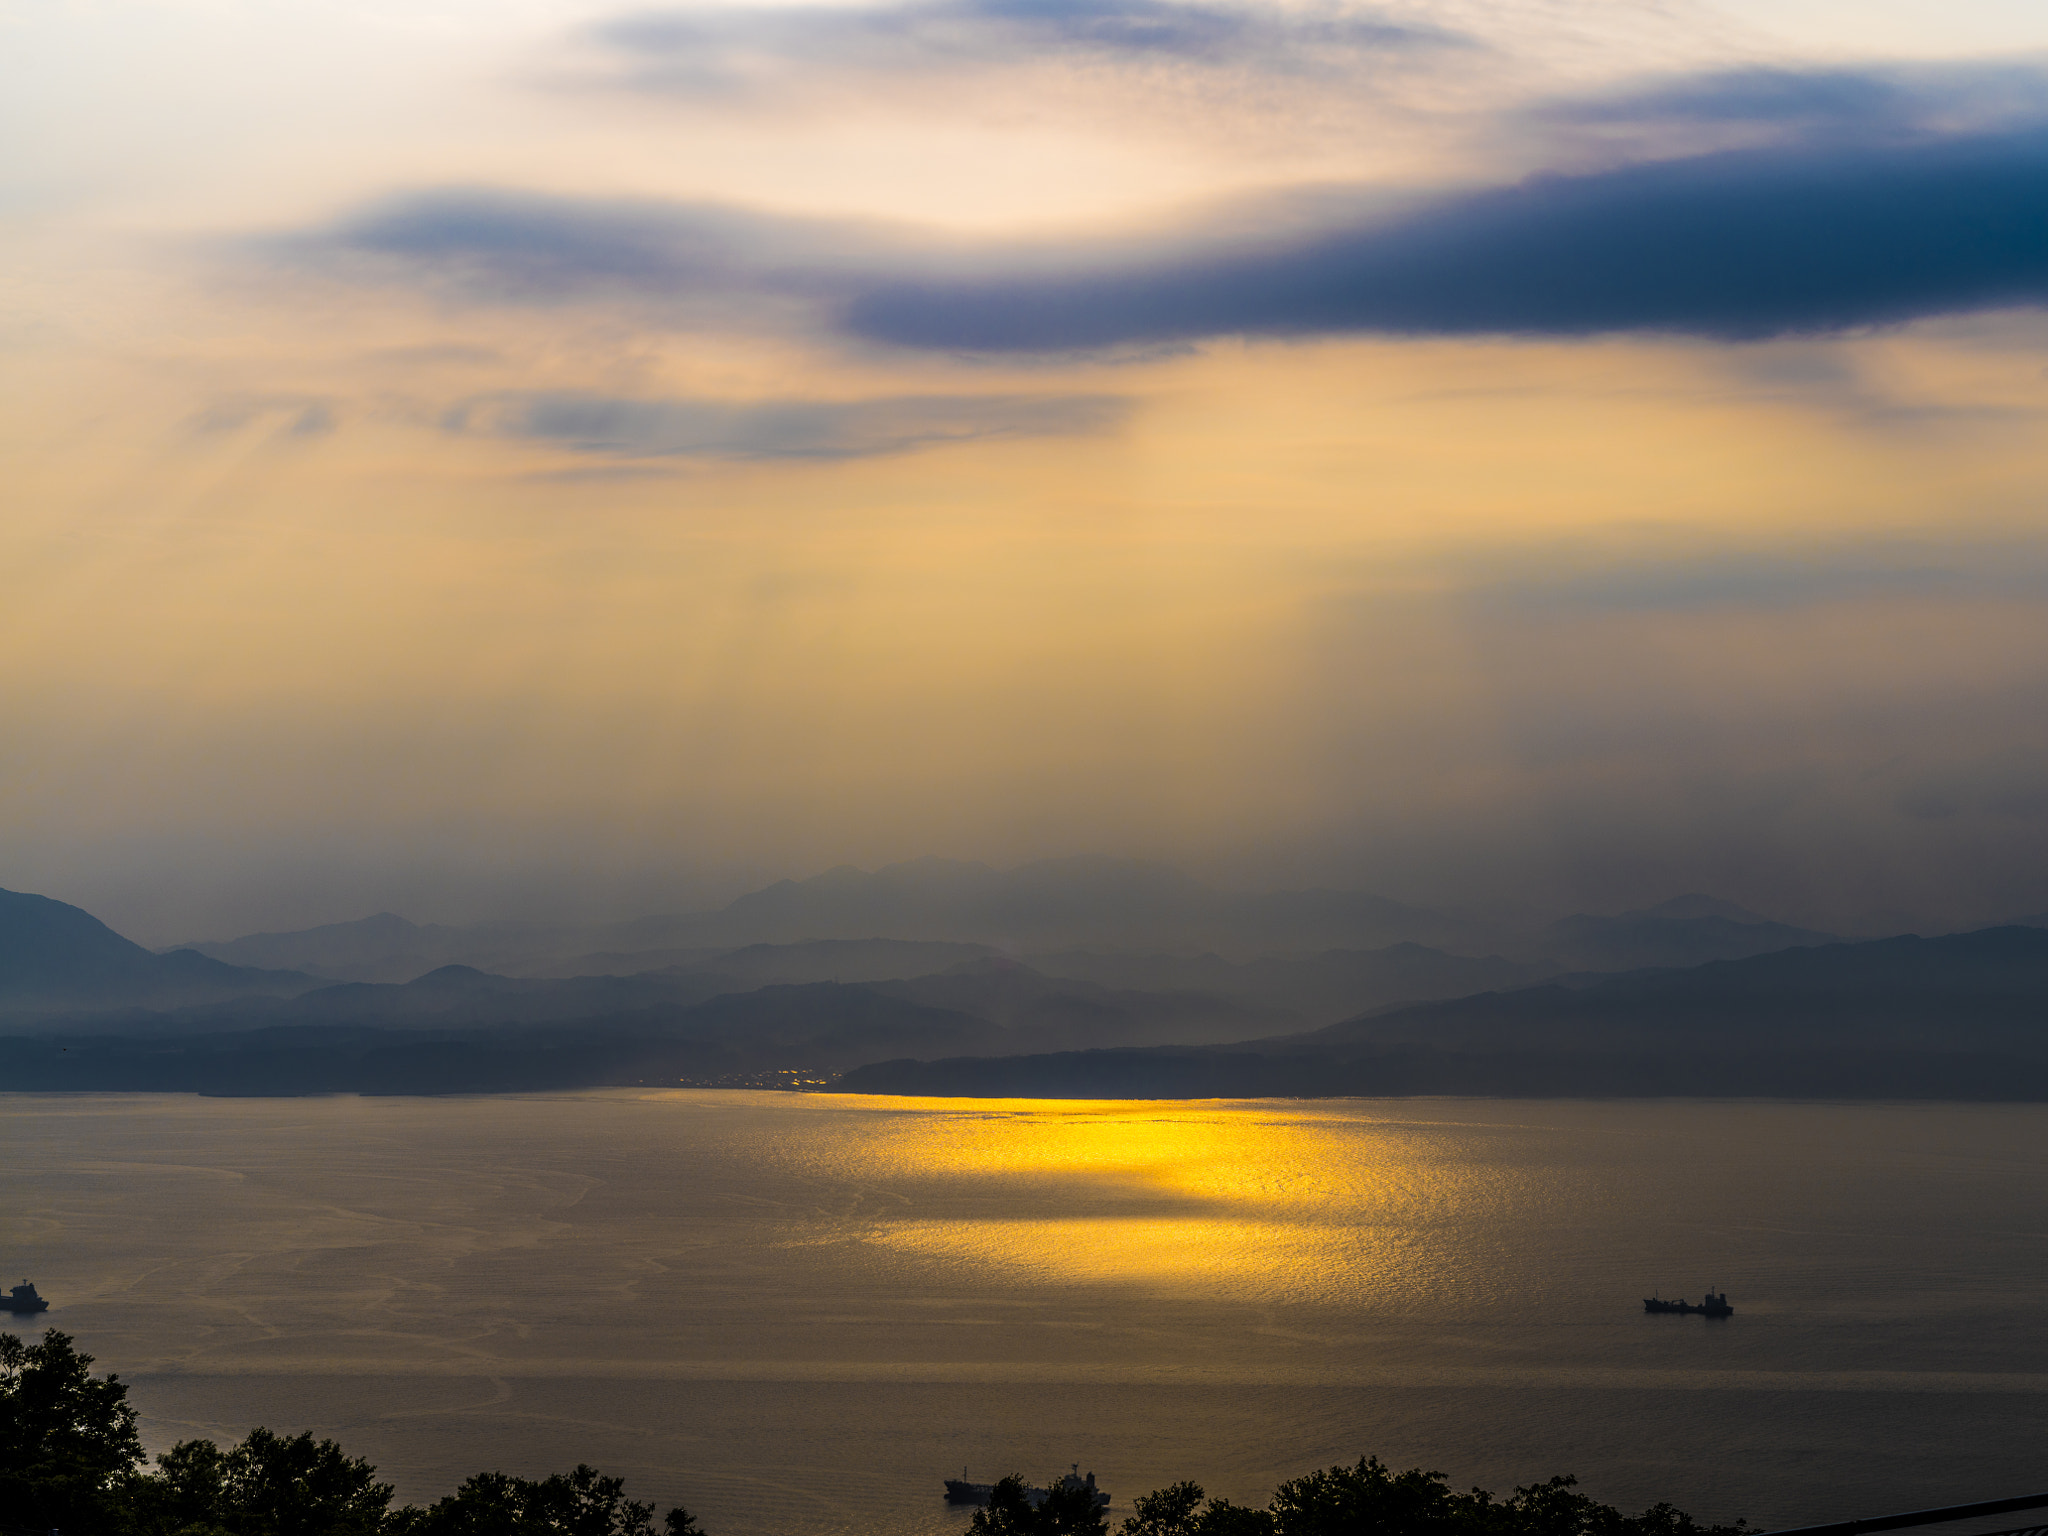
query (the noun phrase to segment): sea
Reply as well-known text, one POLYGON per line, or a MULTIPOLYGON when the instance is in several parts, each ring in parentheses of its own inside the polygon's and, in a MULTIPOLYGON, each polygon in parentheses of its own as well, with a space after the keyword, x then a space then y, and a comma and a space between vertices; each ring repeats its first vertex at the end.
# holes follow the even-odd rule
POLYGON ((0 1280, 30 1277, 54 1305, 13 1331, 58 1327, 128 1383, 152 1452, 187 1438, 308 1430, 374 1462, 402 1500, 430 1501, 479 1469, 536 1476, 586 1463, 625 1478, 631 1496, 688 1506, 711 1536, 959 1535, 969 1516, 942 1502, 942 1478, 1093 1471, 1121 1517, 1135 1495, 1183 1479, 1255 1505, 1283 1480, 1367 1454, 1500 1492, 1568 1472, 1588 1494, 1632 1511, 1666 1500, 1702 1519, 1773 1529, 2048 1489, 2048 1105, 1392 1100, 1166 1102, 919 1100, 757 1092, 619 1090, 505 1097, 233 1099, 127 1095, 0 1096, 0 1280), (1645 1296, 1700 1298, 1709 1287, 1730 1297, 1732 1318, 1645 1314, 1645 1296))

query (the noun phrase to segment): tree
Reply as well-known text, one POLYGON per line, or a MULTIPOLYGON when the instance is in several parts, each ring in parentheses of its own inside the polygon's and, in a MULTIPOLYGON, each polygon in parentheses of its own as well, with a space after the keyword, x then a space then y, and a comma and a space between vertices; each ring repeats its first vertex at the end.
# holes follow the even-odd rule
POLYGON ((381 1536, 393 1488, 375 1480, 375 1468, 364 1459, 348 1457, 333 1440, 315 1441, 309 1432, 286 1438, 260 1426, 228 1452, 205 1440, 184 1441, 158 1457, 155 1473, 131 1478, 125 1490, 126 1530, 144 1536, 351 1536, 381 1536))
POLYGON ((157 1456, 155 1473, 133 1477, 124 1490, 127 1527, 138 1536, 186 1536, 189 1532, 204 1536, 230 1536, 227 1530, 227 1454, 209 1440, 191 1440, 175 1444, 172 1449, 157 1456))
POLYGON ((1415 1469, 1395 1475, 1374 1457, 1362 1457, 1356 1466, 1323 1469, 1281 1485, 1272 1498, 1271 1509, 1282 1536, 1452 1536, 1465 1523, 1442 1473, 1415 1469))
POLYGON ((375 1467, 362 1458, 349 1458, 333 1440, 314 1441, 309 1431, 287 1439, 259 1426, 226 1457, 226 1495, 230 1513, 229 1528, 239 1536, 376 1536, 393 1493, 391 1485, 375 1482, 375 1467))
POLYGON ((1203 1490, 1193 1482, 1176 1484, 1138 1499, 1119 1536, 1748 1536, 1746 1525, 1703 1527, 1666 1503, 1631 1518, 1576 1491, 1576 1479, 1566 1476, 1522 1487, 1504 1501, 1479 1488, 1463 1495, 1450 1490, 1442 1473, 1415 1469, 1396 1474, 1373 1457, 1364 1457, 1355 1465, 1322 1469, 1281 1485, 1267 1510, 1255 1510, 1216 1499, 1203 1503, 1203 1490))
MULTIPOLYGON (((603 1476, 587 1465, 579 1465, 574 1472, 532 1481, 497 1472, 475 1474, 454 1493, 423 1510, 409 1508, 392 1517, 391 1536, 654 1536, 653 1505, 625 1499, 622 1479, 603 1476)), ((694 1518, 680 1506, 667 1513, 663 1527, 669 1536, 700 1536, 694 1518)))
POLYGON ((94 1357, 75 1351, 70 1336, 51 1328, 39 1344, 26 1344, 17 1336, 0 1334, 0 1502, 12 1524, 86 1534, 113 1528, 117 1490, 143 1458, 134 1409, 126 1403, 127 1388, 114 1374, 97 1380, 89 1373, 94 1357))
POLYGON ((988 1505, 976 1511, 968 1529, 970 1536, 1107 1536, 1108 1528, 1094 1489, 1076 1479, 1053 1478, 1047 1491, 1034 1500, 1033 1492, 1015 1473, 999 1481, 992 1490, 988 1505))
POLYGON ((1137 1499, 1118 1536, 1271 1536, 1275 1529, 1273 1516, 1268 1511, 1252 1509, 1223 1500, 1205 1498, 1203 1487, 1192 1482, 1182 1482, 1137 1499))

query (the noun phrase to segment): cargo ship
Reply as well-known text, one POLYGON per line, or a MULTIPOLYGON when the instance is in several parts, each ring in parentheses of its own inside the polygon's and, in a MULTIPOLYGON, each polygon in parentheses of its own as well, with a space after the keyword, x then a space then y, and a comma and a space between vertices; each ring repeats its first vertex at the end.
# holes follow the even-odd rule
MULTIPOLYGON (((994 1484, 969 1482, 967 1469, 963 1468, 962 1479, 945 1479, 946 1501, 952 1504, 987 1505, 993 1492, 994 1484)), ((1060 1479, 1058 1486, 1064 1490, 1084 1488, 1093 1495, 1096 1508, 1105 1509, 1110 1505, 1110 1495, 1097 1489, 1094 1472, 1081 1475, 1077 1463, 1072 1465, 1072 1471, 1060 1479)), ((1024 1494, 1033 1508, 1040 1507, 1049 1495, 1049 1489, 1027 1486, 1024 1494)))
POLYGON ((0 1308, 15 1314, 28 1314, 39 1313, 48 1309, 49 1302, 40 1296, 32 1284, 25 1280, 22 1284, 12 1287, 7 1298, 0 1302, 0 1308))
POLYGON ((1653 1297, 1643 1300, 1646 1313, 1696 1314, 1711 1317, 1731 1317, 1735 1309, 1729 1304, 1725 1293, 1717 1293, 1709 1289, 1702 1304, 1695 1305, 1683 1300, 1665 1300, 1653 1297))

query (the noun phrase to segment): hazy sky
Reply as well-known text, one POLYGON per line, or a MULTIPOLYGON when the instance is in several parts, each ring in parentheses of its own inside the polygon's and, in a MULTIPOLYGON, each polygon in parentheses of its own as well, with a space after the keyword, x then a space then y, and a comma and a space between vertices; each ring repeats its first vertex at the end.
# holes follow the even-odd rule
POLYGON ((2048 33, 2039 0, 1518 0, 1385 6, 1105 0, 630 6, 527 0, 19 0, 0 9, 0 885, 73 899, 157 943, 400 910, 420 919, 675 909, 844 862, 1107 853, 1165 859, 1234 886, 1342 882, 1415 898, 1614 908, 1703 888, 1801 921, 1886 928, 2048 909, 2048 33))

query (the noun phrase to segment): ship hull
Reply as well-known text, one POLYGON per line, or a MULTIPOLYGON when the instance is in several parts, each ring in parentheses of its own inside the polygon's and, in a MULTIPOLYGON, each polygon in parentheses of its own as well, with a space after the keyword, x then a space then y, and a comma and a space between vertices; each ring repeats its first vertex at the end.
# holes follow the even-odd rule
MULTIPOLYGON (((993 1493, 993 1485, 973 1483, 962 1480, 945 1479, 946 1502, 951 1504, 987 1506, 993 1493)), ((1046 1488, 1026 1487, 1025 1494, 1027 1501, 1035 1508, 1042 1504, 1048 1496, 1046 1488)), ((1108 1493, 1097 1490, 1095 1496, 1097 1509, 1107 1509, 1111 1503, 1108 1493)))

